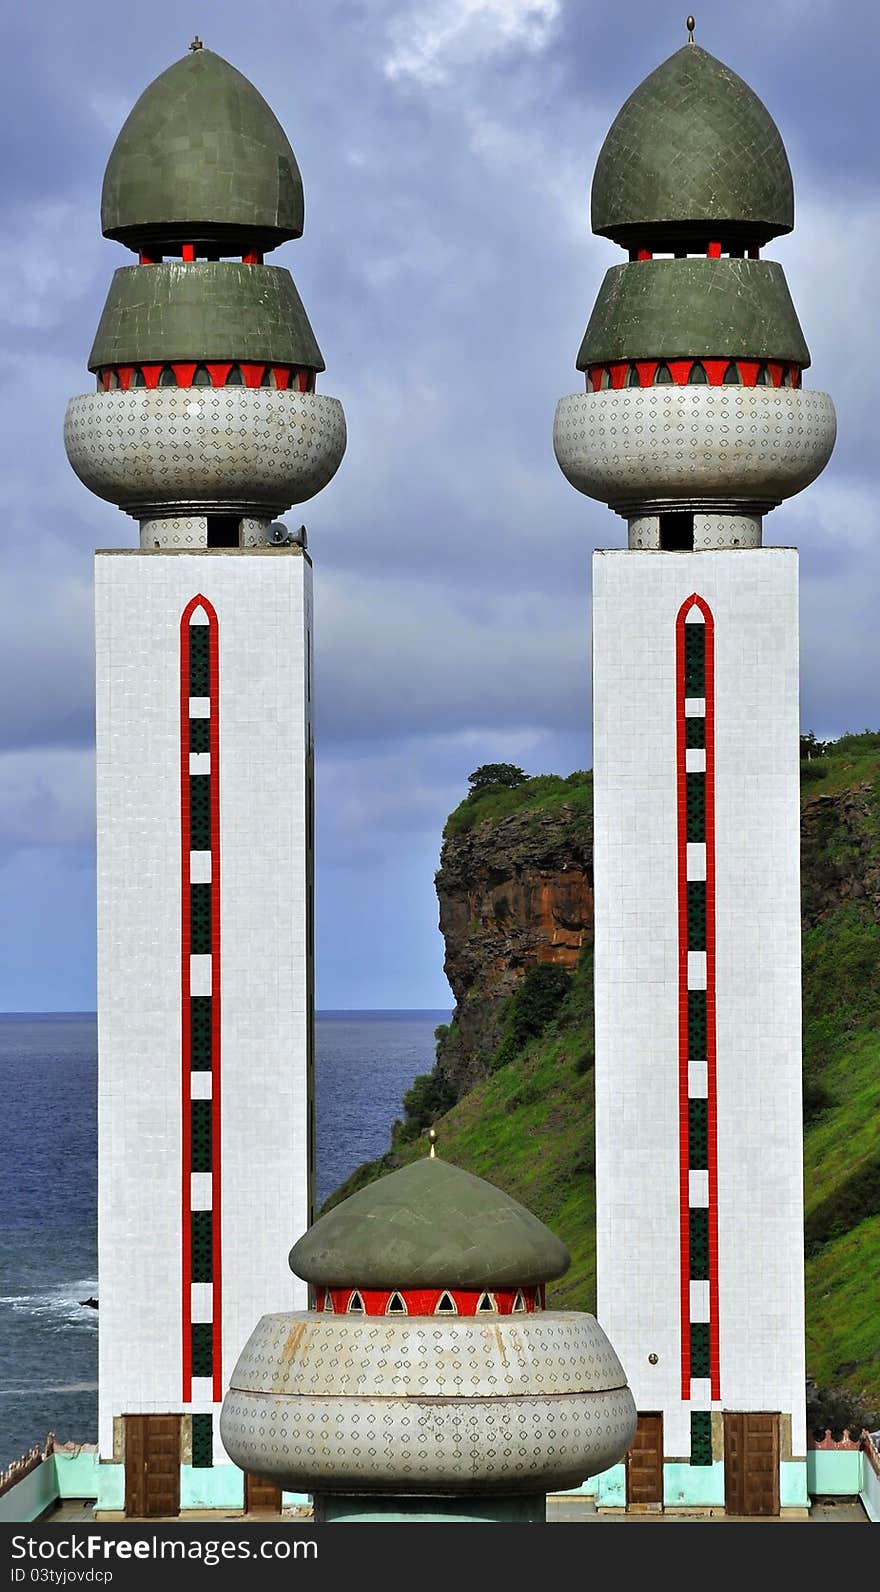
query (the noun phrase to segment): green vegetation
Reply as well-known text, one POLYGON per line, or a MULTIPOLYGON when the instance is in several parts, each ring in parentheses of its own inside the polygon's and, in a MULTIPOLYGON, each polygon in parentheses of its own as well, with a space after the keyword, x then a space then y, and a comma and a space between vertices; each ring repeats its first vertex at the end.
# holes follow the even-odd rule
MULTIPOLYGON (((823 781, 805 780, 803 792, 804 1032, 806 1311, 807 1368, 813 1382, 810 1424, 839 1426, 872 1415, 867 1425, 880 1425, 880 1067, 880 732, 864 732, 827 745, 801 767, 823 767, 823 781)), ((501 1186, 546 1221, 571 1249, 572 1267, 548 1292, 552 1306, 591 1310, 595 1305, 593 1042, 592 954, 586 947, 574 974, 551 980, 540 966, 529 972, 505 1012, 503 1038, 490 1075, 444 1112, 429 1087, 436 1074, 417 1081, 406 1100, 407 1126, 381 1161, 364 1164, 333 1197, 332 1204, 380 1174, 427 1152, 420 1133, 434 1121, 442 1155, 501 1186)), ((565 824, 591 825, 592 778, 580 772, 565 779, 548 775, 464 801, 447 823, 447 836, 519 813, 559 811, 565 824)))
POLYGON ((592 835, 592 771, 577 771, 566 777, 546 775, 527 778, 515 786, 491 783, 471 791, 448 818, 444 831, 444 838, 460 834, 484 822, 495 823, 516 813, 545 813, 570 805, 574 807, 574 819, 582 822, 586 840, 592 835))

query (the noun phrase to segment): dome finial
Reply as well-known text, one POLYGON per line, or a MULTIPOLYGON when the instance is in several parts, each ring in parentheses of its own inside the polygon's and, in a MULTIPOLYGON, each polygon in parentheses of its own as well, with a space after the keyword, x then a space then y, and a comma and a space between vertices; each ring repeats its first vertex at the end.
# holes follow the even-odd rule
POLYGON ((436 1130, 432 1127, 428 1133, 428 1137, 430 1145, 429 1156, 430 1160, 436 1158, 436 1153, 435 1149, 437 1138, 436 1130))
POLYGON ((688 42, 692 44, 695 42, 694 37, 695 23, 695 19, 693 15, 689 15, 686 20, 686 25, 688 32, 688 42))
POLYGON ((203 43, 197 34, 196 34, 188 47, 190 51, 195 52, 202 51, 204 47, 203 43))

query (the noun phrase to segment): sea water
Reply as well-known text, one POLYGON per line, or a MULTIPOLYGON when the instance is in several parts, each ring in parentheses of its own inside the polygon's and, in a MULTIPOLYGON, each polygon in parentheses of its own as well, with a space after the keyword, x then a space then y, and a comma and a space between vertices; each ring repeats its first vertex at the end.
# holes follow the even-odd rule
MULTIPOLYGON (((0 1014, 0 1467, 54 1430, 58 1440, 96 1441, 97 1312, 81 1302, 98 1295, 96 1236, 96 1021, 90 1014, 0 1014)), ((319 1203, 359 1164, 388 1148, 390 1123, 401 1114, 401 1098, 415 1076, 433 1065, 435 1026, 449 1019, 449 1011, 320 1012, 316 1024, 317 1191, 319 1203)), ((299 1235, 291 1232, 284 1241, 292 1244, 299 1235)))

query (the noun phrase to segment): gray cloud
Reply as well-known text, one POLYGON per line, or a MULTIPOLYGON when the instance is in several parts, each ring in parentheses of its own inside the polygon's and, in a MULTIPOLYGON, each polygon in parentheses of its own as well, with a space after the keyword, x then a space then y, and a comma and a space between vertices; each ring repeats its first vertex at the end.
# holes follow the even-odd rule
MULTIPOLYGON (((81 875, 89 850, 88 750, 92 724, 91 549, 135 541, 132 523, 86 494, 66 467, 60 435, 66 397, 90 385, 84 366, 112 270, 131 257, 98 233, 102 169, 120 121, 148 81, 184 50, 191 29, 255 80, 289 130, 306 181, 306 236, 274 257, 293 271, 328 363, 320 386, 344 399, 352 441, 337 480, 303 511, 316 563, 319 743, 319 979, 325 1004, 430 1004, 443 998, 431 881, 443 818, 478 762, 513 759, 533 771, 589 764, 589 550, 622 542, 622 522, 570 490, 555 465, 550 438, 556 398, 579 385, 573 358, 603 273, 620 254, 589 234, 589 181, 599 144, 622 99, 684 36, 679 5, 633 0, 622 13, 573 0, 329 0, 319 5, 195 0, 183 24, 176 0, 137 10, 94 0, 85 14, 53 1, 11 20, 0 97, 9 245, 0 261, 3 594, 0 598, 0 836, 6 849, 4 935, 13 939, 38 902, 53 903, 59 967, 66 944, 72 975, 52 974, 53 988, 91 990, 90 950, 83 951, 81 875), (366 934, 372 969, 356 950, 366 934)), ((802 546, 803 722, 825 736, 872 722, 880 552, 876 545, 872 393, 878 335, 873 303, 880 220, 875 171, 876 20, 873 7, 789 0, 703 0, 697 37, 751 82, 778 120, 793 162, 798 203, 797 232, 768 251, 783 262, 814 358, 813 383, 833 392, 841 423, 838 450, 822 481, 767 521, 768 539, 802 546)), ((19 954, 15 987, 34 989, 19 954)))

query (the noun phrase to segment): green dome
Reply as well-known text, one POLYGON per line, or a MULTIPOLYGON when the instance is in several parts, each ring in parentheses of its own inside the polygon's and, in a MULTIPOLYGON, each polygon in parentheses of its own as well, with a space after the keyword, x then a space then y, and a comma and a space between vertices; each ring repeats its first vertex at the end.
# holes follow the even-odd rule
POLYGON ((685 237, 696 232, 705 237, 709 224, 759 245, 775 235, 791 231, 794 223, 793 185, 787 155, 777 127, 761 101, 740 77, 696 44, 688 43, 652 72, 626 101, 611 127, 599 155, 592 186, 592 229, 626 246, 641 239, 649 247, 653 236, 685 237))
POLYGON ((441 1159, 423 1158, 355 1193, 320 1218, 289 1252, 291 1269, 307 1282, 323 1287, 487 1289, 537 1284, 561 1276, 571 1262, 566 1247, 526 1208, 489 1183, 441 1159))
POLYGON ((139 98, 118 135, 105 172, 102 196, 102 227, 104 234, 136 248, 142 242, 221 242, 227 238, 267 249, 303 233, 303 191, 298 165, 282 126, 255 87, 227 61, 207 49, 194 49, 155 79, 139 98))

